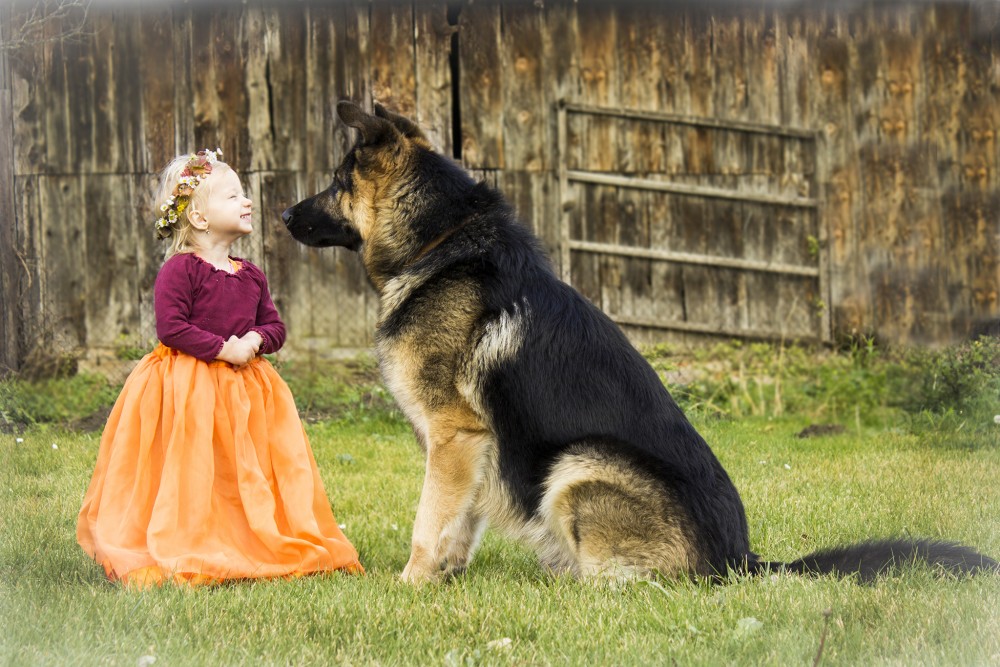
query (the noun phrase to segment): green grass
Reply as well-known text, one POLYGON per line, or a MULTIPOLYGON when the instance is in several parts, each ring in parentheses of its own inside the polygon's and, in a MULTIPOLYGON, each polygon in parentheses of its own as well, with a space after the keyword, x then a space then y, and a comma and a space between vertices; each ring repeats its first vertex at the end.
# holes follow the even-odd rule
MULTIPOLYGON (((409 551, 409 533, 420 487, 422 460, 409 428, 380 394, 368 364, 344 374, 343 389, 312 379, 314 389, 286 368, 299 401, 310 401, 315 418, 306 425, 335 513, 360 552, 367 576, 326 575, 291 581, 239 583, 195 591, 168 587, 138 593, 110 584, 74 542, 76 515, 97 453, 99 434, 65 430, 58 419, 31 418, 0 441, 0 665, 149 665, 254 664, 511 665, 644 664, 718 665, 795 664, 890 664, 971 665, 1000 664, 1000 576, 984 576, 960 580, 916 567, 868 586, 835 579, 780 576, 735 580, 720 586, 662 580, 610 587, 543 575, 530 551, 490 532, 467 574, 451 582, 414 589, 397 581, 409 551)), ((856 411, 846 391, 835 415, 830 392, 816 392, 812 402, 796 395, 806 376, 784 365, 783 410, 753 410, 747 402, 739 419, 715 408, 709 393, 687 395, 693 418, 733 478, 746 503, 753 547, 767 559, 788 560, 816 548, 876 536, 905 535, 955 539, 1000 556, 1000 425, 993 431, 959 420, 920 418, 887 401, 869 399, 856 411), (794 434, 819 421, 841 423, 847 428, 837 435, 803 439, 794 434)), ((997 406, 995 394, 966 404, 997 406)), ((755 374, 748 387, 774 385, 755 374)), ((810 366, 812 375, 835 374, 810 366)))

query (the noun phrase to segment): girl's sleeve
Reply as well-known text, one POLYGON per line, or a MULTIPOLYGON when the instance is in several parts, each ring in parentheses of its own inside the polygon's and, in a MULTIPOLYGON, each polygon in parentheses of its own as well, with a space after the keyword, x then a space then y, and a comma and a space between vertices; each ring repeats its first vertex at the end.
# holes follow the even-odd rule
POLYGON ((251 330, 260 334, 263 340, 259 350, 261 354, 277 352, 283 346, 286 336, 286 330, 270 295, 266 276, 258 269, 259 278, 261 286, 261 294, 254 325, 251 330))
POLYGON ((154 286, 154 306, 157 336, 161 343, 171 348, 179 350, 204 361, 214 361, 226 341, 220 336, 204 330, 189 322, 194 299, 190 277, 182 262, 168 262, 161 269, 154 286))

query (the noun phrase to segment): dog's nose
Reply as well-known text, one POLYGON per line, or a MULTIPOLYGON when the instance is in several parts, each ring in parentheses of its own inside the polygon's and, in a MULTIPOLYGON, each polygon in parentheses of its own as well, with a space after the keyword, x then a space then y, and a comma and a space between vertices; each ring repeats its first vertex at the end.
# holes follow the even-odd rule
POLYGON ((292 219, 292 206, 283 211, 281 217, 285 225, 289 225, 292 219))

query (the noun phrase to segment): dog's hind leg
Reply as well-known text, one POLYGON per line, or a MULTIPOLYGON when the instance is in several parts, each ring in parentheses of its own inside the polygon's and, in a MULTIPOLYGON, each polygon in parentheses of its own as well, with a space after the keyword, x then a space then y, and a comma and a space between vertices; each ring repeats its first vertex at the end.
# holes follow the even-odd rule
POLYGON ((561 550, 572 558, 570 571, 580 576, 617 579, 649 576, 654 573, 677 576, 693 571, 696 560, 695 550, 685 523, 683 510, 673 502, 668 491, 657 481, 621 461, 583 453, 568 455, 553 467, 543 505, 546 522, 561 550))
POLYGON ((459 409, 451 411, 438 410, 427 430, 427 448, 425 476, 414 525, 410 558, 401 576, 403 580, 412 583, 437 579, 445 574, 465 567, 481 534, 482 522, 474 512, 475 501, 482 485, 487 450, 492 437, 468 411, 459 409))

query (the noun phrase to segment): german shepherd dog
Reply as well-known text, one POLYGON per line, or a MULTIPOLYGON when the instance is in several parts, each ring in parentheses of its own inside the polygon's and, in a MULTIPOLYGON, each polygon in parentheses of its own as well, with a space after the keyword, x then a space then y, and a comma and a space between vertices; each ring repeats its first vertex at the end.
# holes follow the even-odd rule
POLYGON ((411 424, 426 457, 426 470, 412 534, 412 551, 401 578, 408 582, 433 581, 465 570, 488 523, 532 546, 548 569, 581 577, 676 576, 724 577, 728 571, 755 572, 769 568, 800 572, 852 574, 867 580, 896 564, 919 559, 960 574, 998 568, 995 561, 957 544, 920 540, 873 541, 813 554, 791 563, 767 563, 750 550, 746 517, 739 493, 712 451, 682 413, 655 372, 611 320, 556 275, 540 245, 497 191, 475 181, 453 161, 435 152, 418 125, 377 105, 372 115, 350 101, 337 104, 339 119, 361 133, 328 189, 287 209, 281 216, 295 240, 311 246, 340 246, 359 252, 368 276, 381 300, 375 348, 384 380, 411 424))

